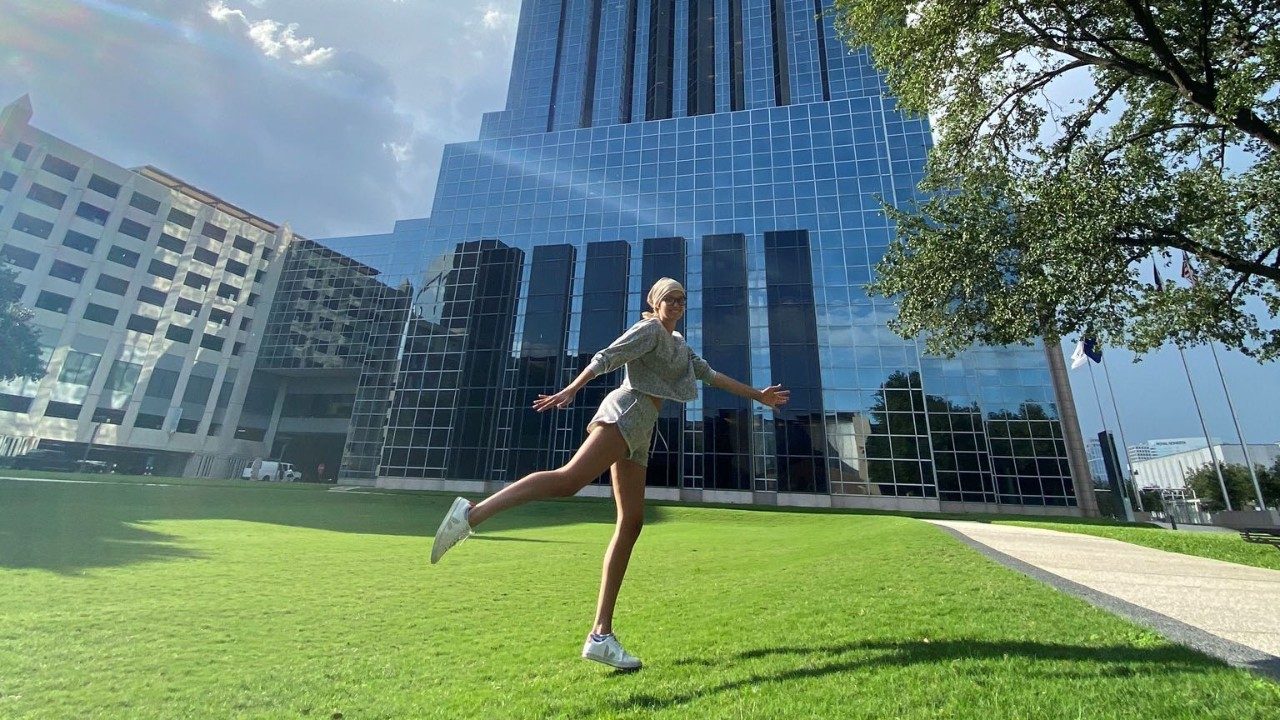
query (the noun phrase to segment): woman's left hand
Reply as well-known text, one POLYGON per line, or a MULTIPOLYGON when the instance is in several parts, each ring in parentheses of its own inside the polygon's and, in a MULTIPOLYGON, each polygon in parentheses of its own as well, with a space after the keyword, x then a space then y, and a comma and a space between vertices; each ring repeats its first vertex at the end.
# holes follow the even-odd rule
POLYGON ((777 407, 785 404, 789 401, 790 391, 783 389, 781 383, 764 388, 761 392, 760 402, 771 407, 777 407))

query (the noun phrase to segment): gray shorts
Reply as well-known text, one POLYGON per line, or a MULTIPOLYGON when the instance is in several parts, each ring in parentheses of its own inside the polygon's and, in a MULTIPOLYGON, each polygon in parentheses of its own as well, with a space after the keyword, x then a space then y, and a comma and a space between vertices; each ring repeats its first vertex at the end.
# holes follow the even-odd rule
POLYGON ((627 459, 647 468, 653 432, 659 412, 649 396, 631 389, 617 388, 609 393, 603 401, 587 427, 588 434, 599 425, 610 424, 617 426, 629 449, 627 459))

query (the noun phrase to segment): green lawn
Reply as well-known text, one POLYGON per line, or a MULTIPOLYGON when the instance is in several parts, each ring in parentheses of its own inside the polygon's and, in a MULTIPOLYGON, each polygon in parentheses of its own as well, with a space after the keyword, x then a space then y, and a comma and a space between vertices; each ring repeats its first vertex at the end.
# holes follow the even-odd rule
POLYGON ((1274 546, 1244 542, 1237 533, 1175 531, 1157 527, 1138 527, 1046 521, 1023 521, 999 520, 1001 524, 1017 525, 1099 536, 1162 550, 1264 568, 1280 570, 1280 553, 1274 546))
POLYGON ((430 535, 450 498, 443 495, 334 493, 321 486, 218 482, 159 487, 138 483, 62 484, 0 480, 0 717, 7 718, 366 718, 469 717, 1160 718, 1274 718, 1280 715, 1280 685, 1228 667, 986 560, 937 528, 911 518, 653 506, 619 606, 618 633, 648 665, 638 673, 620 674, 576 658, 593 613, 600 558, 611 531, 612 507, 606 500, 532 504, 501 517, 434 567, 427 563, 430 535))

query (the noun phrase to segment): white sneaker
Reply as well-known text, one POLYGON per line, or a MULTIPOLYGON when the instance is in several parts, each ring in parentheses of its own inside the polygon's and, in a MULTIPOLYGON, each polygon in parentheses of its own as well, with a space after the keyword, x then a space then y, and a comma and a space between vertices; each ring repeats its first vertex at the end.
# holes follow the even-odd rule
POLYGON ((464 498, 458 496, 442 520, 435 535, 433 543, 430 562, 435 565, 445 553, 454 546, 474 533, 469 523, 470 503, 464 498))
POLYGON ((637 670, 643 665, 640 659, 627 653, 614 635, 610 634, 601 640, 596 641, 589 635, 584 645, 582 653, 583 658, 609 665, 622 670, 637 670))

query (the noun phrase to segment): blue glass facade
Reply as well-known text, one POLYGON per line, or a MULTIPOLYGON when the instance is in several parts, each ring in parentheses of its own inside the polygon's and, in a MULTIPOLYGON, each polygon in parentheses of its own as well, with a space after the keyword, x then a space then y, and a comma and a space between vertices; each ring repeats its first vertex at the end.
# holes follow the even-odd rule
POLYGON ((757 387, 780 381, 793 390, 791 404, 775 412, 710 388, 690 404, 665 404, 649 470, 650 486, 687 490, 807 494, 854 506, 871 497, 1039 506, 1076 504, 1053 384, 1042 348, 982 349, 948 360, 923 356, 917 343, 896 338, 886 327, 893 305, 862 290, 893 234, 879 199, 900 203, 914 196, 930 143, 928 122, 899 111, 864 51, 849 51, 833 33, 831 0, 525 0, 506 110, 486 115, 479 140, 446 146, 431 218, 413 232, 425 238, 380 460, 378 477, 510 482, 529 470, 565 462, 582 439, 587 419, 616 376, 595 381, 572 411, 540 415, 527 410, 534 396, 566 385, 594 353, 639 317, 647 285, 664 274, 684 281, 691 301, 682 331, 713 366, 757 387))

